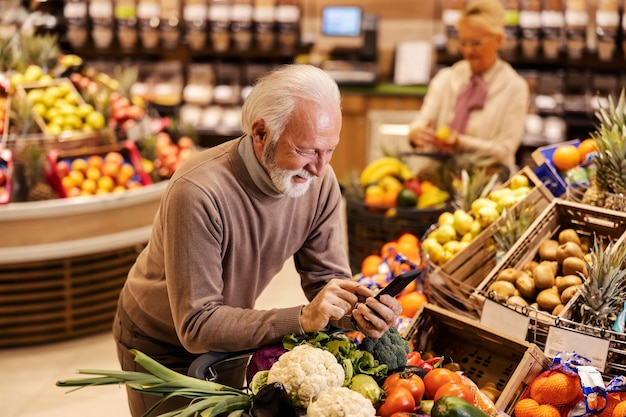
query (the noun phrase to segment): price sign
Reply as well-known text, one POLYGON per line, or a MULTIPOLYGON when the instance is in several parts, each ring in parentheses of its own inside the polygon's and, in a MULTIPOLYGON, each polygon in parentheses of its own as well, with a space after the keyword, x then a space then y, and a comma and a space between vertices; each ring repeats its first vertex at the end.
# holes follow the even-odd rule
POLYGON ((598 368, 601 372, 605 369, 609 346, 609 340, 605 340, 564 328, 551 326, 549 329, 544 352, 546 356, 552 358, 559 352, 564 351, 577 353, 590 360, 592 365, 598 368))
POLYGON ((485 325, 496 329, 515 338, 522 340, 526 340, 530 321, 529 317, 491 300, 487 299, 484 304, 480 322, 485 325))

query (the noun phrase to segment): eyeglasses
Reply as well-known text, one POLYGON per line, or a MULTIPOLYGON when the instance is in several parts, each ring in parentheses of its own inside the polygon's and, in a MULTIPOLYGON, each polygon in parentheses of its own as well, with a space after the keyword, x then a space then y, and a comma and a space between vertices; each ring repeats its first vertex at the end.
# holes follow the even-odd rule
POLYGON ((493 36, 486 36, 480 39, 470 40, 459 40, 459 44, 460 48, 470 48, 474 49, 479 47, 490 40, 493 36))

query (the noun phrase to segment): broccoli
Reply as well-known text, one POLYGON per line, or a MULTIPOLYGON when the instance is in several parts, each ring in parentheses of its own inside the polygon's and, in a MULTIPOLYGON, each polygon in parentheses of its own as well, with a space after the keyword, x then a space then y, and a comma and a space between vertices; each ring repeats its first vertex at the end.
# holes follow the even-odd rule
POLYGON ((410 350, 409 342, 403 337, 402 337, 396 328, 392 326, 381 338, 376 339, 366 336, 357 348, 364 351, 370 352, 379 363, 387 365, 389 371, 391 371, 405 367, 407 363, 407 356, 410 350))

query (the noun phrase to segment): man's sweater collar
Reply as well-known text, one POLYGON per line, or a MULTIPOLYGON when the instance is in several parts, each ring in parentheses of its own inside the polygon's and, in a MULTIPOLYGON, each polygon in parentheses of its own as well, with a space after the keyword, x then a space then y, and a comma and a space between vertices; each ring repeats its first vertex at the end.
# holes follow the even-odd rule
POLYGON ((253 182, 259 189, 263 193, 272 197, 283 197, 286 196, 276 188, 268 175, 258 160, 255 154, 251 136, 244 135, 240 140, 237 148, 245 166, 253 182))

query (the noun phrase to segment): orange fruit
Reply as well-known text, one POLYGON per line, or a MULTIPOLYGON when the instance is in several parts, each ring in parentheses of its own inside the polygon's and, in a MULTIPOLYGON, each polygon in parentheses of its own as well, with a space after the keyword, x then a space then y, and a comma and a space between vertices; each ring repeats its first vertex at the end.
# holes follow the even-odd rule
POLYGON ((625 417, 626 415, 626 400, 624 400, 617 404, 612 413, 612 417, 625 417))
POLYGON ((551 405, 547 404, 543 404, 538 406, 535 416, 538 417, 561 417, 561 414, 557 408, 551 405))
POLYGON ((582 395, 578 376, 571 376, 560 372, 556 372, 548 376, 534 380, 530 388, 530 397, 534 399, 541 404, 548 404, 558 406, 569 404, 580 395, 582 395))
POLYGON ((397 247, 397 251, 411 261, 418 262, 420 257, 420 251, 418 246, 413 243, 406 241, 398 242, 397 247))
POLYGON ((381 249, 381 257, 386 259, 393 258, 397 253, 397 242, 393 241, 384 244, 381 249))
POLYGON ((383 200, 385 206, 389 207, 393 207, 397 206, 397 200, 399 192, 398 190, 393 189, 389 189, 385 191, 385 192, 383 200))
POLYGON ((421 292, 417 291, 413 291, 399 296, 398 301, 402 308, 401 314, 407 317, 414 317, 419 310, 423 305, 427 303, 427 299, 425 295, 421 292))
POLYGON ((380 265, 382 261, 381 257, 377 255, 369 255, 362 261, 361 266, 361 273, 366 276, 371 276, 377 273, 380 265))
MULTIPOLYGON (((606 406, 602 412, 597 414, 598 417, 612 417, 613 413, 613 412, 616 407, 620 402, 620 400, 619 395, 612 394, 608 394, 607 397, 607 402, 606 406)), ((597 409, 601 408, 602 403, 597 405, 599 406, 595 409, 597 409)), ((597 396, 600 397, 602 396, 597 396)))
POLYGON ((416 246, 419 246, 419 238, 412 234, 413 233, 406 233, 402 234, 397 240, 398 243, 404 243, 404 242, 412 244, 416 246))
POLYGON ((535 417, 537 414, 537 409, 540 407, 537 401, 531 398, 524 398, 517 402, 514 408, 514 413, 515 417, 535 417))
POLYGON ((599 147, 595 139, 589 138, 584 140, 579 144, 578 149, 580 160, 581 163, 585 162, 589 154, 598 151, 599 147))
POLYGON ((561 145, 555 149, 552 159, 554 166, 560 170, 566 171, 575 167, 578 166, 580 159, 580 155, 578 150, 576 146, 570 145, 561 145))

